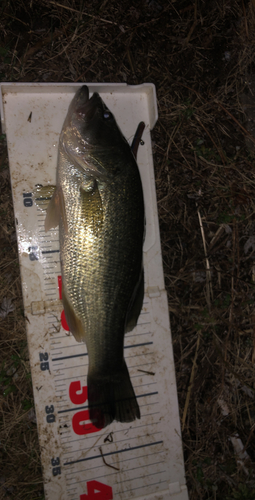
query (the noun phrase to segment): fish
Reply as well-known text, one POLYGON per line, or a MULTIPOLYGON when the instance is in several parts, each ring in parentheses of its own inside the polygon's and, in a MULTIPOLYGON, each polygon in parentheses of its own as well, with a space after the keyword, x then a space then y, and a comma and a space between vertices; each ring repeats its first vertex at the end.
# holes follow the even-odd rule
POLYGON ((56 188, 48 207, 45 222, 45 232, 59 224, 60 255, 62 279, 62 300, 68 326, 77 342, 85 342, 89 359, 87 382, 89 417, 96 428, 103 428, 115 420, 121 422, 131 422, 141 417, 139 407, 124 357, 124 335, 135 327, 142 307, 144 291, 143 248, 145 233, 145 218, 143 189, 139 171, 135 157, 114 116, 96 91, 89 99, 89 88, 84 84, 76 93, 70 104, 62 129, 59 141, 56 188))

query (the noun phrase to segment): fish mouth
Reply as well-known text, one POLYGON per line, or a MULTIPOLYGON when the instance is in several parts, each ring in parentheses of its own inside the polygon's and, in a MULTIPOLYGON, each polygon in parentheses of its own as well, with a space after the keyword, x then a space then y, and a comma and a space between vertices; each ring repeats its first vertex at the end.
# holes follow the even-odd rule
POLYGON ((85 85, 83 85, 78 91, 76 95, 76 105, 82 104, 86 103, 89 99, 89 90, 87 86, 85 85))
POLYGON ((76 114, 87 121, 88 121, 92 120, 98 107, 100 102, 101 102, 101 98, 97 92, 94 93, 90 99, 89 96, 89 90, 88 88, 85 84, 80 90, 78 93, 77 97, 76 108, 76 114))

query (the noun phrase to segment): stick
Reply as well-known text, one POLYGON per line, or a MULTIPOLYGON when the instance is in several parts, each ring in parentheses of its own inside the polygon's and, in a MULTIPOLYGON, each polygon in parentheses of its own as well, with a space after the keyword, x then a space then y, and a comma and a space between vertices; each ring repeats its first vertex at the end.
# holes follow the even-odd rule
POLYGON ((182 431, 184 430, 187 413, 188 408, 190 399, 191 393, 193 387, 195 374, 196 368, 197 367, 196 363, 198 352, 199 347, 200 343, 200 332, 198 332, 198 336, 197 341, 196 350, 194 358, 193 363, 188 389, 185 403, 184 410, 182 418, 182 431))
POLYGON ((255 139, 240 123, 219 101, 214 101, 230 116, 241 129, 252 141, 255 145, 255 139))
POLYGON ((97 19, 103 22, 104 22, 118 26, 118 23, 108 20, 99 16, 97 16, 90 14, 86 12, 82 12, 70 7, 64 5, 54 1, 50 0, 48 2, 54 5, 79 14, 85 15, 92 18, 97 19))
POLYGON ((102 450, 101 446, 100 448, 99 446, 99 450, 102 457, 103 461, 105 465, 114 469, 118 471, 120 470, 120 469, 112 465, 107 463, 105 460, 102 450))
POLYGON ((211 309, 211 296, 213 299, 213 293, 211 281, 211 272, 210 267, 209 260, 207 256, 206 242, 204 232, 203 225, 200 213, 198 207, 197 209, 198 217, 200 226, 203 244, 205 256, 206 266, 206 276, 207 302, 209 310, 211 309))

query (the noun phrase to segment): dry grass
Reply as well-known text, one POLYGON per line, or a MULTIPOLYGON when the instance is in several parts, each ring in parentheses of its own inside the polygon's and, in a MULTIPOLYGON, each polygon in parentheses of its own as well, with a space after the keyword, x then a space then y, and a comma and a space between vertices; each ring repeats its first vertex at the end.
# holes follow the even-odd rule
MULTIPOLYGON (((150 81, 156 83, 159 109, 159 120, 153 132, 154 160, 166 288, 168 292, 182 427, 186 473, 190 499, 255 499, 254 389, 255 331, 254 293, 255 289, 255 209, 254 196, 255 178, 252 128, 246 118, 243 105, 244 97, 251 94, 250 78, 254 71, 255 37, 255 2, 244 0, 206 0, 116 2, 108 0, 87 3, 74 0, 16 2, 6 0, 1 3, 0 80, 29 81, 127 81, 130 85, 150 81), (237 455, 237 436, 241 441, 241 452, 237 455)), ((35 425, 31 420, 32 395, 25 341, 25 321, 23 317, 16 245, 14 238, 13 215, 5 152, 1 148, 1 297, 12 298, 16 308, 1 323, 1 375, 1 411, 0 416, 3 470, 0 479, 2 494, 11 499, 39 498, 42 494, 39 456, 35 425), (6 387, 16 387, 5 395, 6 387)))

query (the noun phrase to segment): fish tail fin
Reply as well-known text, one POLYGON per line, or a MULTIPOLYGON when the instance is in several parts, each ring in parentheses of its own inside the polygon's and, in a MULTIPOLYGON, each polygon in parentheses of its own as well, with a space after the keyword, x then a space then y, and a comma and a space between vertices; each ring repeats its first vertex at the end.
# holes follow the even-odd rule
POLYGON ((112 374, 103 376, 89 370, 87 383, 88 389, 88 398, 90 419, 97 428, 102 428, 107 426, 114 420, 122 422, 133 422, 136 418, 140 419, 140 412, 139 408, 129 374, 125 361, 123 363, 122 369, 112 374))

